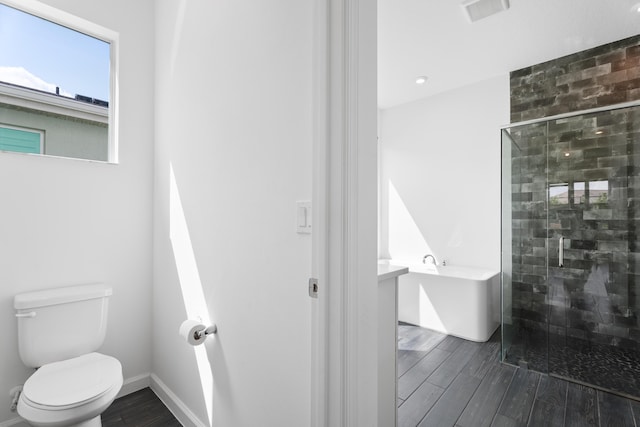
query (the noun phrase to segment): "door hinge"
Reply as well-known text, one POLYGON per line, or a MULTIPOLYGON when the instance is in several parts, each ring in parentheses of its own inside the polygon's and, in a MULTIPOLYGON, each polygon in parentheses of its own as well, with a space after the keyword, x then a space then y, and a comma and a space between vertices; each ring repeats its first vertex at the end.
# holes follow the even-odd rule
POLYGON ((318 298, 318 279, 314 278, 309 278, 308 287, 309 292, 309 296, 312 298, 318 298))

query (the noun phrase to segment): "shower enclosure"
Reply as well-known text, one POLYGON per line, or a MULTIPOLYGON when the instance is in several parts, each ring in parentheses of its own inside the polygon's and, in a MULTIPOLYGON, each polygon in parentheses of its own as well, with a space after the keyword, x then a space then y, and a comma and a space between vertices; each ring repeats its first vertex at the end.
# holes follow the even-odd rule
POLYGON ((617 108, 609 108, 516 124, 502 130, 502 358, 505 362, 635 398, 640 398, 640 103, 617 108))

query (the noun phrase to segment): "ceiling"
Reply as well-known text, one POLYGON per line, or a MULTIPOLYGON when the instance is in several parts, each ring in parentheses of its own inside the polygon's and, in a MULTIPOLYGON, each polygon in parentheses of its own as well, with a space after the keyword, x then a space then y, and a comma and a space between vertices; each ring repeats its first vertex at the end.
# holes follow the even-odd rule
POLYGON ((380 108, 387 108, 502 75, 511 71, 631 36, 640 33, 640 14, 632 9, 640 0, 510 0, 510 9, 473 23, 469 22, 461 6, 462 0, 378 0, 378 103, 380 108), (427 82, 421 86, 415 83, 416 77, 428 76, 427 82))

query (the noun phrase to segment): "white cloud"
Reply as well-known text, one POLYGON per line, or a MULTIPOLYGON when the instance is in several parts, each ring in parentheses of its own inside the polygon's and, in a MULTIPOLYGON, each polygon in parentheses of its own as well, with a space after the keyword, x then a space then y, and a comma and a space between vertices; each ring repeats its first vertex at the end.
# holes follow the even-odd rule
MULTIPOLYGON (((56 93, 56 85, 52 83, 49 83, 34 75, 22 67, 12 67, 0 66, 0 81, 43 91, 54 93, 56 93)), ((68 97, 73 97, 73 95, 61 89, 59 94, 68 97)))

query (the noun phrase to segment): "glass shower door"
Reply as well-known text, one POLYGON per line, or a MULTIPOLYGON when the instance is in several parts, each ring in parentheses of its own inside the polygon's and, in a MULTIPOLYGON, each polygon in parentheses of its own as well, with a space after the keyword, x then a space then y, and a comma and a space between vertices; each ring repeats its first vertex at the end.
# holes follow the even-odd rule
POLYGON ((547 372, 548 342, 547 275, 547 184, 546 178, 547 160, 547 123, 539 123, 513 127, 503 130, 502 137, 502 299, 502 333, 503 337, 502 357, 505 362, 542 372, 547 372))
POLYGON ((583 115, 547 122, 548 155, 547 160, 547 242, 548 276, 546 295, 548 330, 548 373, 553 375, 631 396, 640 396, 640 355, 637 304, 635 299, 636 265, 640 250, 636 245, 636 228, 640 220, 636 204, 640 199, 640 115, 638 106, 583 115))
POLYGON ((640 399, 640 239, 640 106, 634 106, 512 126, 502 132, 502 330, 503 340, 502 357, 505 362, 640 399))
POLYGON ((512 217, 512 189, 513 174, 518 175, 518 171, 513 171, 512 164, 513 153, 520 153, 519 147, 514 143, 507 129, 502 129, 501 134, 501 167, 502 171, 501 214, 502 223, 501 228, 501 299, 502 303, 501 324, 501 360, 509 360, 513 351, 512 347, 514 343, 515 332, 513 318, 513 304, 512 300, 514 247, 512 244, 513 240, 512 217))

